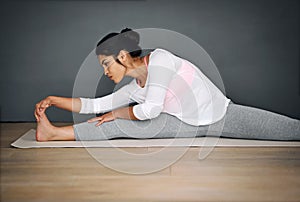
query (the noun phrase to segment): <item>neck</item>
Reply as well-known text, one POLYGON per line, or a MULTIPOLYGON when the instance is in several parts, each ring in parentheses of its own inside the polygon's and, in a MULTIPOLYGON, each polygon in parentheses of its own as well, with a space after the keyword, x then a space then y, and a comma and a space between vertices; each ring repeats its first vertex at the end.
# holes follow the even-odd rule
MULTIPOLYGON (((146 81, 147 75, 148 73, 147 68, 144 62, 144 57, 137 57, 139 58, 134 58, 131 63, 127 68, 127 72, 126 75, 137 79, 142 83, 144 83, 146 81)), ((147 57, 149 56, 144 56, 147 57)))

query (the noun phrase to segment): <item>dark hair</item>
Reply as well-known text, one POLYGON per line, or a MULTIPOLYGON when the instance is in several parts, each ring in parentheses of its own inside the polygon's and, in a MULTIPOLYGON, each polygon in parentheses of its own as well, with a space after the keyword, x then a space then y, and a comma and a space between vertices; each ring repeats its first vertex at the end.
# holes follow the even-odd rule
POLYGON ((117 56, 121 50, 125 50, 129 52, 132 58, 133 57, 137 57, 141 55, 141 48, 139 45, 139 38, 140 40, 139 34, 131 29, 127 28, 125 28, 119 33, 117 33, 113 32, 108 34, 100 40, 97 44, 95 52, 96 52, 96 55, 105 55, 107 56, 112 55, 117 56))

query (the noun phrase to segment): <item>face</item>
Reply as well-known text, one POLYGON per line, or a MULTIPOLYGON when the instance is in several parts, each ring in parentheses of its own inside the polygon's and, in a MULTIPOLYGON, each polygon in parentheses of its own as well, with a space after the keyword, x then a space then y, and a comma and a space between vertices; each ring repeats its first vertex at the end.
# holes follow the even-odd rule
POLYGON ((123 78, 125 74, 126 70, 126 68, 122 65, 116 61, 116 59, 112 56, 99 55, 98 58, 100 64, 104 69, 104 74, 110 78, 110 79, 116 83, 119 83, 123 78))

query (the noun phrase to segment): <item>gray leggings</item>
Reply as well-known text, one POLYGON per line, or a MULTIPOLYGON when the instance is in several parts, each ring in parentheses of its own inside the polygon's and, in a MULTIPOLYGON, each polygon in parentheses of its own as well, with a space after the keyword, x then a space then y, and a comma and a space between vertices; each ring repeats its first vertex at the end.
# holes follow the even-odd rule
POLYGON ((282 115, 268 111, 252 107, 240 105, 231 102, 228 107, 226 114, 223 119, 213 124, 205 126, 194 126, 184 123, 174 116, 163 113, 156 118, 150 120, 140 121, 136 121, 121 119, 117 119, 114 121, 104 123, 98 127, 94 127, 96 123, 89 123, 85 122, 78 124, 74 124, 75 139, 84 141, 89 140, 103 140, 119 138, 164 138, 187 137, 216 136, 247 139, 276 140, 300 140, 300 120, 295 119, 282 115))

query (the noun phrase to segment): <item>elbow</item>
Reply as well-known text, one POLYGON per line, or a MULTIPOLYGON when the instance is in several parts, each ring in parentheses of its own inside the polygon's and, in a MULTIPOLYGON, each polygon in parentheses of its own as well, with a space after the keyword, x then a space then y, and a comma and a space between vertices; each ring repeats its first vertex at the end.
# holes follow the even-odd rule
POLYGON ((147 104, 143 103, 145 104, 135 105, 133 108, 133 113, 135 117, 139 120, 145 120, 152 119, 158 117, 163 110, 163 106, 151 104, 147 104))
POLYGON ((145 116, 148 118, 146 119, 151 119, 155 118, 159 116, 163 109, 163 106, 154 105, 152 106, 147 110, 145 110, 145 116))

